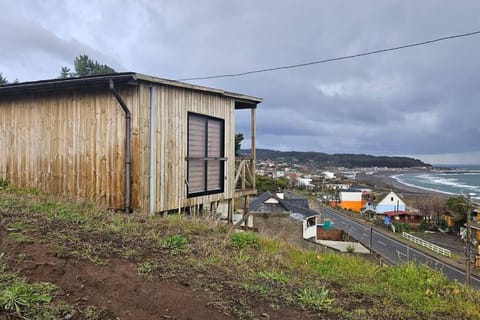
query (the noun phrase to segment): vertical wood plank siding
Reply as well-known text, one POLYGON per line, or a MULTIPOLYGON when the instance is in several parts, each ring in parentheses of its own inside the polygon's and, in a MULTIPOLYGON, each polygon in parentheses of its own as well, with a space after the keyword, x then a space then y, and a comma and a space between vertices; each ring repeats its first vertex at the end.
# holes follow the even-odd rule
MULTIPOLYGON (((46 192, 78 199, 88 199, 113 208, 122 208, 124 200, 124 162, 125 124, 124 114, 108 89, 88 90, 84 89, 51 93, 39 93, 0 98, 0 149, 0 176, 18 185, 25 187, 38 187, 46 192)), ((125 89, 120 91, 129 106, 136 106, 136 89, 125 89)), ((135 147, 138 151, 138 140, 135 147)))
MULTIPOLYGON (((24 187, 37 187, 47 192, 76 199, 87 199, 112 208, 123 208, 124 203, 125 137, 125 116, 114 96, 106 89, 77 89, 73 90, 0 97, 0 177, 24 187)), ((132 116, 132 207, 137 210, 148 211, 150 196, 155 198, 155 211, 160 212, 233 198, 234 164, 234 99, 193 90, 141 82, 139 86, 121 88, 119 92, 129 108, 132 116), (225 189, 223 193, 187 198, 187 153, 188 111, 225 119, 225 189), (156 104, 156 172, 150 172, 149 162, 150 150, 150 88, 153 84, 156 104), (156 180, 156 195, 149 195, 149 183, 150 175, 156 180)))
MULTIPOLYGON (((165 86, 157 86, 155 89, 157 108, 156 162, 157 172, 154 174, 157 186, 155 198, 155 211, 160 212, 202 204, 206 205, 212 202, 233 198, 233 177, 235 168, 234 149, 234 99, 180 88, 165 86), (225 164, 225 189, 223 193, 187 198, 187 172, 188 112, 193 112, 223 119, 225 123, 225 164)), ((142 85, 140 89, 142 97, 148 90, 148 86, 142 85)), ((148 209, 148 199, 142 206, 148 209)), ((141 155, 148 159, 149 153, 141 155)))

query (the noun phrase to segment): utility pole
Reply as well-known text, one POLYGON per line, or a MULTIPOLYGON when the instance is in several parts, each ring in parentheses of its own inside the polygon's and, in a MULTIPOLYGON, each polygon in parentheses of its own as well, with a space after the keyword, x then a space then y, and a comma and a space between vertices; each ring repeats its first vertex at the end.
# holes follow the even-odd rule
POLYGON ((467 221, 466 228, 467 226, 466 233, 466 245, 465 256, 466 254, 465 260, 466 266, 465 281, 465 285, 468 289, 469 288, 471 284, 471 253, 470 249, 471 245, 470 235, 471 221, 471 205, 470 196, 468 196, 466 200, 467 200, 467 221))
POLYGON ((372 249, 373 243, 373 227, 370 227, 370 240, 369 238, 370 242, 369 240, 370 253, 373 253, 373 247, 372 249))

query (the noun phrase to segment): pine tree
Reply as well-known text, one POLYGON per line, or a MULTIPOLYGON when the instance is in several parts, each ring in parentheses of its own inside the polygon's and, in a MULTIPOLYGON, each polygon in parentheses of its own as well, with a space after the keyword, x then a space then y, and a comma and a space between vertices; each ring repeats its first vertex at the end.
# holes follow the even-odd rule
POLYGON ((91 60, 87 55, 80 55, 75 58, 74 62, 74 66, 75 72, 71 72, 71 68, 62 65, 59 77, 60 78, 82 77, 87 76, 107 74, 111 74, 116 72, 114 69, 105 64, 101 64, 96 61, 91 60))
POLYGON ((63 79, 68 78, 74 77, 74 75, 75 74, 71 73, 71 69, 66 66, 62 66, 59 78, 63 79))
POLYGON ((4 77, 3 76, 3 75, 0 71, 0 85, 3 85, 8 84, 8 80, 4 77))

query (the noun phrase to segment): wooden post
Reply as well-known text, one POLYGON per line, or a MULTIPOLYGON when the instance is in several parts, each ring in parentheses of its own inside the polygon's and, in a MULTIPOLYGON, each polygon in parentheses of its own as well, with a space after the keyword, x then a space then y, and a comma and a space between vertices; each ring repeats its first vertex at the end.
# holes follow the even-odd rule
POLYGON ((230 225, 234 224, 233 223, 233 199, 228 199, 228 210, 227 223, 230 225))
POLYGON ((242 190, 245 190, 246 186, 246 164, 245 162, 241 162, 242 166, 241 167, 241 186, 242 190))
POLYGON ((243 216, 245 217, 245 228, 248 228, 248 222, 249 208, 250 196, 248 195, 247 194, 244 198, 244 212, 243 216))
POLYGON ((252 189, 256 189, 255 167, 256 151, 256 147, 255 143, 256 137, 256 108, 252 108, 251 111, 251 143, 250 170, 251 168, 250 173, 252 177, 252 189))

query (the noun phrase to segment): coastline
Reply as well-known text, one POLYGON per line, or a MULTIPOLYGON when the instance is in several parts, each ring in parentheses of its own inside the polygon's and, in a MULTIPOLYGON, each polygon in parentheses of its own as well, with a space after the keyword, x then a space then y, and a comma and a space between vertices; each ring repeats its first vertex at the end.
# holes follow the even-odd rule
POLYGON ((447 198, 452 195, 447 194, 436 191, 423 189, 408 185, 402 183, 391 176, 400 174, 398 171, 384 171, 371 174, 359 173, 356 177, 356 181, 359 183, 365 184, 371 187, 375 190, 391 190, 400 194, 406 199, 410 199, 425 196, 437 196, 447 198))

